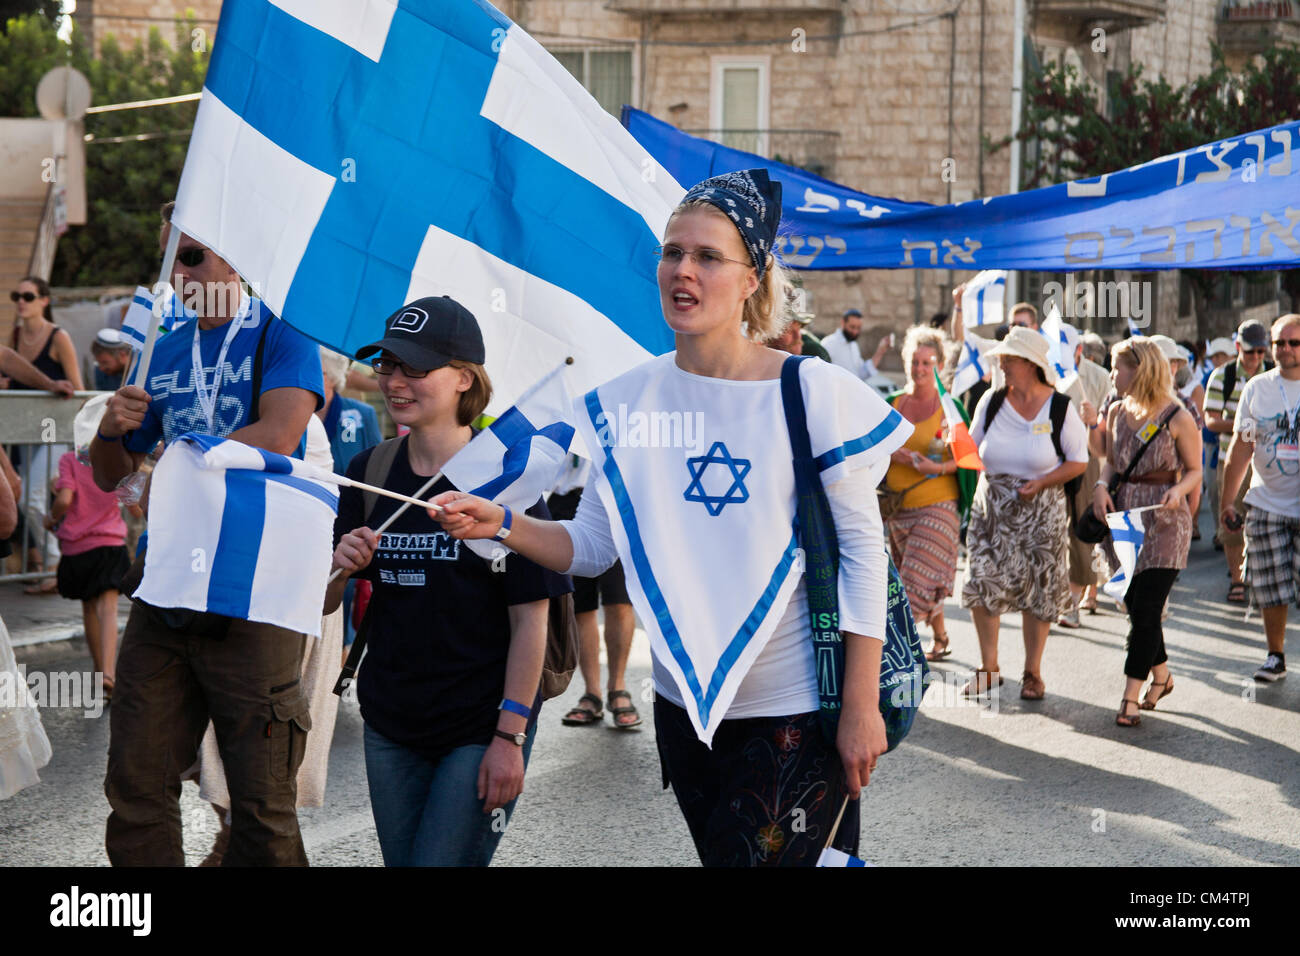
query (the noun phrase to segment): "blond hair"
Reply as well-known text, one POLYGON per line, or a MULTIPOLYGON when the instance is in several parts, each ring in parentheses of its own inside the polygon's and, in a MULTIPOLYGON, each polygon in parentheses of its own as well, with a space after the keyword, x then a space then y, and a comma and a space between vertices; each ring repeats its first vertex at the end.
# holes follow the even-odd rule
POLYGON ((1270 332, 1272 339, 1276 340, 1281 331, 1289 325, 1300 325, 1300 313, 1290 313, 1279 316, 1272 324, 1270 332))
MULTIPOLYGON (((789 296, 792 285, 785 269, 770 251, 766 258, 764 275, 759 281, 758 288, 745 300, 742 315, 742 326, 744 334, 753 341, 763 343, 779 336, 793 316, 789 303, 789 296)), ((734 228, 734 224, 719 208, 704 200, 697 199, 679 205, 670 216, 669 223, 683 213, 698 210, 707 210, 718 216, 734 228)))
POLYGON ((1139 415, 1150 415, 1162 408, 1174 397, 1173 383, 1170 365, 1159 346, 1148 337, 1139 336, 1122 340, 1113 347, 1112 354, 1113 362, 1123 361, 1136 370, 1123 401, 1130 410, 1139 415))
POLYGON ((917 348, 926 347, 934 350, 936 358, 936 366, 946 386, 952 378, 946 373, 948 338, 940 329, 927 326, 911 326, 905 335, 901 348, 901 355, 904 372, 910 375, 911 362, 917 348))
POLYGON ((469 388, 460 395, 457 411, 457 421, 460 426, 470 426, 482 413, 491 399, 492 391, 492 384, 484 366, 453 358, 448 365, 454 368, 468 370, 474 378, 469 388))

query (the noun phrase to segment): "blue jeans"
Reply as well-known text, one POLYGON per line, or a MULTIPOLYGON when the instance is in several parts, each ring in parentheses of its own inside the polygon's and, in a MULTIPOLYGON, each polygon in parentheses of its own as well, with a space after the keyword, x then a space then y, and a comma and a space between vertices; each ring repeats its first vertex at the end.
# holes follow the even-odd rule
MULTIPOLYGON (((505 805, 503 812, 483 813, 483 801, 476 796, 478 772, 488 745, 477 744, 458 747, 435 762, 385 737, 367 724, 364 728, 365 759, 372 811, 385 866, 488 866, 517 800, 505 805)), ((535 723, 522 749, 526 769, 536 729, 535 723)))

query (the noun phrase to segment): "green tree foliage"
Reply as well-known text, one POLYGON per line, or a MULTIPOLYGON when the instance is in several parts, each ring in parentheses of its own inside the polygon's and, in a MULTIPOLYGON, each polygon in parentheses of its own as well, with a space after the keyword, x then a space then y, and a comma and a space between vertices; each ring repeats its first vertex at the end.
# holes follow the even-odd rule
POLYGON ((7 22, 31 14, 40 15, 53 24, 60 14, 61 0, 0 0, 0 33, 6 32, 7 22))
MULTIPOLYGON (((91 115, 85 117, 88 223, 72 227, 60 240, 52 277, 53 285, 81 286, 151 284, 156 277, 158 250, 158 207, 175 194, 197 106, 196 102, 91 115)), ((160 98, 199 91, 207 68, 207 42, 197 43, 193 22, 177 23, 175 49, 164 42, 158 29, 151 30, 147 42, 123 49, 111 35, 102 41, 98 56, 92 57, 84 38, 74 29, 70 45, 58 40, 52 23, 39 15, 11 20, 8 34, 0 37, 0 116, 36 116, 35 89, 40 77, 52 67, 69 63, 89 78, 95 105, 160 98)))
MULTIPOLYGON (((1161 78, 1148 79, 1137 64, 1111 83, 1104 98, 1101 89, 1069 65, 1049 64, 1028 79, 1024 120, 1018 139, 1030 144, 1023 169, 1022 188, 1034 188, 1068 180, 1091 178, 1214 141, 1283 123, 1300 116, 1300 50, 1286 47, 1270 48, 1235 74, 1226 66, 1221 51, 1214 46, 1212 71, 1178 88, 1161 78)), ((1209 305, 1215 285, 1225 277, 1223 270, 1185 269, 1196 291, 1199 335, 1206 336, 1209 305)), ((1281 272, 1283 285, 1294 301, 1300 300, 1300 269, 1281 272)), ((1254 281, 1270 281, 1272 272, 1246 271, 1227 273, 1254 281)), ((1008 137, 995 145, 995 150, 1010 143, 1008 137)))

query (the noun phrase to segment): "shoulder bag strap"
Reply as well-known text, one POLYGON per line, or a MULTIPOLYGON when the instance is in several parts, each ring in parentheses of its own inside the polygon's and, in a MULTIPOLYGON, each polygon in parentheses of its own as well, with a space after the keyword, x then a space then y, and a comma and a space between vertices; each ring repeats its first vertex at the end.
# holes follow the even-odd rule
POLYGON ((264 354, 266 338, 272 319, 269 315, 266 315, 255 352, 251 382, 250 405, 248 424, 256 423, 260 417, 260 397, 263 374, 264 354))
MULTIPOLYGON (((364 473, 364 480, 367 484, 384 487, 405 436, 384 440, 373 448, 367 461, 364 473)), ((368 525, 372 514, 380 496, 372 491, 363 491, 363 522, 368 525)))
MULTIPOLYGON (((1112 479, 1110 490, 1112 497, 1119 486, 1128 480, 1134 469, 1162 429, 1166 427, 1171 419, 1179 411, 1179 405, 1175 402, 1173 407, 1160 421, 1155 432, 1143 443, 1121 476, 1112 479)), ((1124 414, 1122 407, 1120 414, 1124 414)))

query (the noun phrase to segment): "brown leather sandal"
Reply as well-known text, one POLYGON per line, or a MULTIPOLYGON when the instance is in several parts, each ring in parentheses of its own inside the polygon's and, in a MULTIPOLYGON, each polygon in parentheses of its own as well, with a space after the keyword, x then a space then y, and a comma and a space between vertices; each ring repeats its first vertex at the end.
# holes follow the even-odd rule
POLYGON ((579 700, 579 705, 572 708, 562 717, 562 724, 572 726, 586 726, 602 723, 604 714, 603 703, 599 697, 593 694, 585 693, 579 700), (584 702, 589 702, 594 705, 594 710, 580 706, 584 702))
POLYGON ((1140 706, 1144 710, 1154 710, 1158 701, 1171 694, 1174 688, 1171 674, 1162 682, 1152 680, 1140 706), (1153 699, 1152 694, 1156 687, 1163 688, 1153 699))
POLYGON ((1005 683, 998 670, 990 670, 976 669, 972 677, 962 689, 961 694, 966 697, 977 697, 989 694, 993 687, 993 676, 997 678, 997 686, 1001 686, 1005 683))
POLYGON ((1137 700, 1129 699, 1126 698, 1122 700, 1121 709, 1116 716, 1116 725, 1124 727, 1135 727, 1139 725, 1141 721, 1140 714, 1128 715, 1126 705, 1130 702, 1140 709, 1141 706, 1137 700))
POLYGON ((1045 695, 1045 685, 1040 676, 1026 671, 1022 675, 1022 686, 1020 694, 1021 699, 1030 700, 1042 700, 1045 695))

